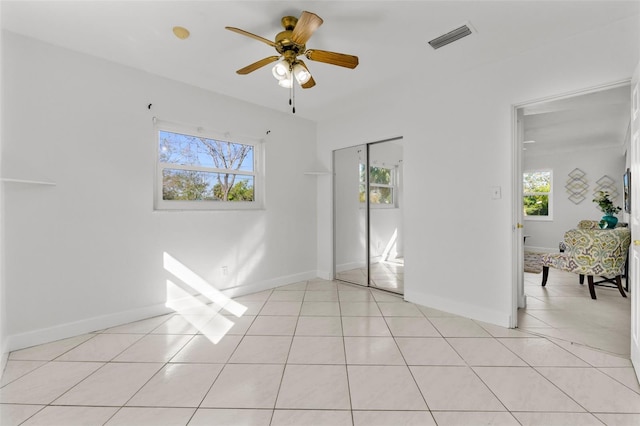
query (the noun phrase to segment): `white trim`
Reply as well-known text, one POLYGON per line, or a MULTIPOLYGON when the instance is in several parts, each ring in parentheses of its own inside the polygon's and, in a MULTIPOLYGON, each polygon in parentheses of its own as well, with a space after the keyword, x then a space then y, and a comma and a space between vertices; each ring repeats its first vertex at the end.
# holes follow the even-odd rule
POLYGON ((480 308, 476 305, 457 302, 457 300, 442 298, 433 294, 426 294, 409 289, 405 289, 404 298, 408 302, 450 313, 475 320, 498 325, 506 328, 510 327, 511 320, 511 316, 509 312, 501 312, 480 308))
POLYGON ((151 306, 89 318, 77 321, 61 324, 54 326, 11 335, 7 336, 7 351, 13 351, 58 340, 92 332, 148 318, 173 312, 163 304, 160 304, 151 306))
POLYGON ((337 264, 335 268, 337 273, 338 272, 342 272, 351 270, 356 269, 366 269, 367 265, 366 262, 366 258, 364 262, 352 262, 341 264, 337 264))
POLYGON ((54 186, 57 184, 53 182, 41 181, 27 180, 23 179, 7 178, 0 178, 0 181, 10 183, 17 183, 28 184, 41 185, 54 186))
POLYGON ((526 107, 536 106, 545 103, 560 100, 607 90, 629 85, 631 80, 629 79, 625 79, 613 82, 570 92, 566 92, 555 95, 551 95, 544 97, 521 102, 513 105, 514 110, 526 107))
POLYGON ((0 348, 0 374, 1 376, 4 371, 8 360, 9 352, 8 345, 6 341, 6 339, 4 339, 0 348))
POLYGON ((232 134, 228 132, 221 132, 190 125, 175 123, 159 120, 154 117, 153 122, 154 171, 154 211, 215 211, 238 210, 263 210, 265 206, 265 194, 264 139, 232 134), (215 140, 253 146, 253 171, 240 170, 232 170, 233 174, 240 176, 248 176, 253 177, 254 201, 235 201, 231 202, 213 201, 162 200, 162 173, 165 168, 201 171, 213 173, 224 173, 230 171, 212 167, 192 166, 183 166, 171 163, 160 163, 158 155, 158 136, 160 131, 164 131, 192 136, 200 136, 215 140))
POLYGON ((639 85, 637 84, 633 87, 632 100, 632 120, 635 120, 640 112, 640 92, 639 85))
MULTIPOLYGON (((175 312, 163 303, 154 305, 85 319, 7 336, 3 346, 4 354, 8 355, 9 352, 62 339, 68 338, 153 317, 175 312)), ((319 276, 319 272, 315 270, 289 275, 220 290, 226 297, 235 297, 258 292, 293 283, 313 279, 319 276)))
POLYGON ((512 210, 512 242, 511 261, 510 261, 513 284, 509 290, 512 303, 511 308, 510 328, 516 328, 518 319, 518 307, 526 308, 526 297, 524 294, 524 248, 523 227, 522 190, 523 183, 522 176, 522 159, 523 151, 520 143, 524 138, 524 131, 522 123, 523 112, 513 107, 511 113, 512 117, 512 138, 514 142, 511 147, 512 149, 512 162, 511 166, 512 174, 512 200, 519 200, 520 207, 512 210))
POLYGON ((330 281, 334 279, 333 275, 331 271, 327 271, 317 270, 316 272, 316 276, 321 279, 328 280, 330 281))
POLYGON ((224 289, 219 290, 228 297, 235 297, 267 290, 285 285, 317 278, 317 271, 313 270, 314 271, 309 271, 275 278, 271 279, 224 289))
POLYGON ((559 251, 559 247, 552 248, 546 247, 528 246, 524 245, 524 251, 538 252, 541 253, 558 253, 559 251))

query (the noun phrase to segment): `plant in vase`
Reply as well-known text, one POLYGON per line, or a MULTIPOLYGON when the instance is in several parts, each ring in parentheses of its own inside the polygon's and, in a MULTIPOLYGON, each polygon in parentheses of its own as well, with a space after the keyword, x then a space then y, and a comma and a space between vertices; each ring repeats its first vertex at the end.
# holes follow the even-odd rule
POLYGON ((600 227, 604 229, 605 228, 614 228, 619 220, 614 216, 621 211, 621 207, 615 206, 609 197, 609 193, 605 191, 598 191, 596 198, 593 199, 593 202, 597 203, 599 208, 605 215, 600 222, 600 227))

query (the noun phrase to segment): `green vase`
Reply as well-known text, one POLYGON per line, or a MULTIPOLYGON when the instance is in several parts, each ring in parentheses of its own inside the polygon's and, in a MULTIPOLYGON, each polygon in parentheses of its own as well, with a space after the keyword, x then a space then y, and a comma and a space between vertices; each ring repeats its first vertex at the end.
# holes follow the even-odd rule
POLYGON ((609 215, 605 215, 600 222, 600 227, 603 229, 611 229, 616 227, 618 220, 618 218, 614 216, 609 215))

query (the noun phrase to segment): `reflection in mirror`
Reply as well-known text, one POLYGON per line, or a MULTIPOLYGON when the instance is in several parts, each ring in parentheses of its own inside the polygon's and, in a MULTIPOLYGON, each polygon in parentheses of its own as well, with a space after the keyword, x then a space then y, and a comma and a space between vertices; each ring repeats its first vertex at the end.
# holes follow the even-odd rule
POLYGON ((380 288, 402 294, 404 293, 404 268, 402 220, 402 164, 403 154, 402 139, 398 139, 369 145, 369 197, 370 201, 369 220, 369 238, 370 286, 380 288))
POLYGON ((367 257, 366 242, 367 238, 366 213, 364 200, 360 201, 366 187, 361 185, 361 174, 366 166, 366 146, 363 145, 334 151, 334 252, 335 278, 343 281, 368 286, 367 269, 367 257))

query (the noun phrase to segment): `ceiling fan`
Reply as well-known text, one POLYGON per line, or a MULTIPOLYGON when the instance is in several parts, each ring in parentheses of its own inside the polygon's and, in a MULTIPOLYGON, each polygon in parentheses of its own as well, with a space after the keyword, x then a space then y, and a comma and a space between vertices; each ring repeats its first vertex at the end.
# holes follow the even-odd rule
POLYGON ((306 43, 323 22, 322 18, 311 12, 303 11, 299 18, 287 15, 280 21, 285 30, 277 34, 274 41, 270 40, 235 27, 225 27, 226 29, 252 38, 274 47, 279 54, 262 59, 236 71, 238 74, 245 75, 274 62, 278 61, 272 69, 272 73, 282 87, 292 88, 294 77, 303 89, 312 88, 316 84, 309 70, 303 60, 299 59, 301 55, 310 60, 344 67, 352 69, 358 65, 358 57, 356 56, 315 49, 306 50, 306 43))

